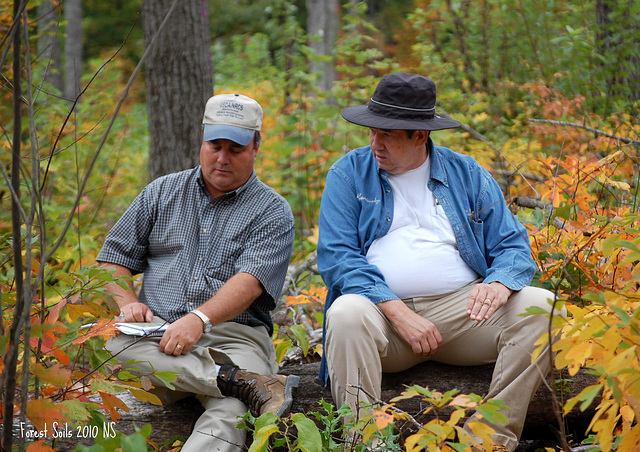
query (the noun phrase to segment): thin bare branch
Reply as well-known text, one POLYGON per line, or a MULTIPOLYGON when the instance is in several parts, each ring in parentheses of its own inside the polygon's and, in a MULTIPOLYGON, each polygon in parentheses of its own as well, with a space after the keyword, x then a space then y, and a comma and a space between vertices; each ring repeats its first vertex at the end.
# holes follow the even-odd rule
MULTIPOLYGON (((486 143, 497 153, 514 169, 517 174, 519 174, 536 195, 539 196, 538 192, 529 181, 525 174, 522 173, 518 167, 513 164, 499 148, 486 138, 480 133, 468 125, 463 123, 461 126, 462 129, 471 135, 471 137, 479 141, 486 143)), ((452 119, 450 115, 446 112, 439 110, 438 114, 444 117, 452 119)))
MULTIPOLYGON (((545 203, 536 199, 528 197, 516 197, 512 199, 512 203, 518 206, 528 208, 538 209, 545 210, 548 214, 549 220, 555 212, 555 208, 551 204, 545 203)), ((553 219, 553 225, 558 229, 565 229, 565 222, 557 217, 553 219)))
POLYGON ((540 123, 556 125, 572 127, 582 129, 593 133, 599 135, 614 139, 624 143, 636 146, 640 146, 640 141, 635 140, 628 138, 615 135, 605 132, 601 130, 589 127, 579 124, 562 121, 548 120, 529 118, 528 117, 527 121, 534 123, 540 123))
POLYGON ((129 90, 142 67, 147 57, 157 41, 158 36, 165 27, 178 4, 180 0, 174 0, 170 8, 151 41, 146 48, 143 54, 131 75, 125 87, 110 121, 94 154, 87 168, 74 203, 71 209, 60 237, 43 258, 43 261, 47 262, 48 259, 62 243, 65 236, 73 221, 74 217, 73 213, 77 208, 81 200, 90 175, 100 153, 110 133, 114 123, 123 104, 128 95, 129 90))

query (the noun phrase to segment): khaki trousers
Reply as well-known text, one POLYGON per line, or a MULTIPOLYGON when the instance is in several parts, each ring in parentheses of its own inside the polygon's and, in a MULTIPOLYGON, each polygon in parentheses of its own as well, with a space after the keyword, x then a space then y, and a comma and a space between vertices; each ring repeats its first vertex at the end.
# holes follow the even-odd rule
POLYGON ((277 374, 278 367, 275 360, 275 350, 265 327, 252 327, 232 322, 225 322, 212 328, 209 333, 205 333, 187 354, 176 356, 167 355, 159 351, 160 337, 139 338, 121 334, 107 342, 106 346, 122 364, 134 359, 137 363, 127 366, 139 375, 149 375, 156 389, 154 391, 164 403, 170 403, 187 396, 195 394, 206 410, 197 421, 193 431, 182 449, 186 452, 224 451, 233 452, 242 451, 246 440, 246 431, 235 428, 238 421, 237 417, 245 414, 248 409, 244 403, 232 397, 223 397, 217 386, 216 364, 233 363, 242 369, 266 375, 277 374), (177 380, 173 383, 175 390, 168 390, 161 381, 151 375, 153 370, 177 372, 177 380))
POLYGON ((507 424, 491 425, 495 430, 494 442, 513 451, 516 447, 524 425, 528 404, 549 368, 549 352, 548 348, 532 365, 531 354, 535 348, 534 342, 547 332, 549 319, 541 315, 519 317, 530 305, 552 311, 548 300, 555 298, 552 293, 544 289, 528 287, 512 294, 506 305, 502 306, 490 319, 479 322, 470 319, 466 312, 467 297, 475 282, 453 293, 436 297, 413 298, 404 301, 414 311, 434 323, 442 335, 443 341, 437 353, 428 358, 415 355, 410 347, 400 336, 379 308, 362 295, 344 295, 335 300, 327 313, 326 354, 334 402, 340 407, 346 402, 354 409, 359 402, 372 402, 365 393, 347 385, 359 385, 368 393, 380 400, 382 372, 400 372, 428 359, 454 365, 477 365, 496 363, 487 397, 502 400, 512 409, 504 412, 508 420, 507 424))

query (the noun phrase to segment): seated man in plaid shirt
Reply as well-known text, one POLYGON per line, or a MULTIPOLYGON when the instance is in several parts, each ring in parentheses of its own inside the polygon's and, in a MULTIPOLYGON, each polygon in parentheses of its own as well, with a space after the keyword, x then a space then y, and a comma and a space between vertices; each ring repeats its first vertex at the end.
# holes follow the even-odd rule
POLYGON ((237 418, 250 409, 255 416, 270 410, 282 416, 288 413, 299 377, 275 375, 278 369, 271 337, 273 326, 270 315, 282 288, 294 241, 294 219, 287 201, 255 176, 254 164, 259 149, 262 109, 255 100, 239 94, 214 95, 207 103, 203 121, 203 136, 199 167, 158 178, 141 192, 108 235, 97 261, 108 267, 115 267, 116 277, 144 273, 144 280, 139 295, 135 294, 130 279, 128 291, 113 283, 109 288, 120 308, 120 321, 131 322, 165 321, 171 323, 162 336, 139 338, 122 334, 108 341, 107 346, 121 362, 137 361, 133 366, 143 375, 156 371, 175 371, 178 376, 171 391, 158 379, 151 377, 158 393, 166 403, 195 393, 205 409, 183 449, 187 451, 221 450, 237 451, 244 445, 246 432, 236 428, 237 418))

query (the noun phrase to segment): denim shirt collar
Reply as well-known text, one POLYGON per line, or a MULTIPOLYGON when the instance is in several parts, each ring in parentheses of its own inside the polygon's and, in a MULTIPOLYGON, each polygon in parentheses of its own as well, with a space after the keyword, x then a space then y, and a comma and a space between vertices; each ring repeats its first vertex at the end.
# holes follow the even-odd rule
POLYGON ((428 154, 431 159, 431 166, 430 179, 440 181, 444 186, 448 187, 448 183, 447 174, 443 162, 443 158, 438 149, 434 146, 433 141, 429 137, 427 144, 428 154))

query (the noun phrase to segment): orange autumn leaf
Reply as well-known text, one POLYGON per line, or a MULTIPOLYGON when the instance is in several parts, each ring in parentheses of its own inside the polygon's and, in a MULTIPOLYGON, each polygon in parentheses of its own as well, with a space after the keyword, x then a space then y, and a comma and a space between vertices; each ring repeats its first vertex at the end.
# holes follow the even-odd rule
POLYGON ((103 318, 105 319, 99 319, 95 324, 90 327, 82 329, 82 335, 77 338, 72 342, 75 344, 81 344, 93 337, 97 336, 101 336, 106 339, 110 338, 115 334, 117 330, 114 323, 112 319, 103 318))
POLYGON ((32 337, 30 341, 31 347, 36 347, 39 345, 42 353, 46 355, 53 355, 62 365, 70 365, 71 361, 66 352, 61 349, 56 343, 58 339, 53 333, 54 330, 47 329, 42 332, 42 337, 41 341, 38 337, 32 337))
POLYGON ((52 448, 45 443, 45 440, 41 439, 34 442, 28 445, 27 449, 27 452, 55 452, 55 449, 52 448))
POLYGON ((375 419, 376 426, 381 430, 385 428, 394 422, 394 417, 390 414, 384 411, 378 410, 373 410, 373 412, 375 419))
POLYGON ((65 351, 60 348, 57 347, 52 350, 53 356, 62 364, 67 366, 71 364, 71 361, 68 355, 65 351))
POLYGON ((60 425, 64 424, 68 420, 65 413, 69 410, 61 405, 55 403, 49 399, 35 399, 27 402, 27 415, 36 430, 42 431, 56 422, 60 425))
POLYGON ((46 320, 46 322, 52 324, 56 323, 59 318, 60 312, 65 305, 66 307, 67 300, 68 299, 64 298, 63 299, 51 308, 49 315, 46 320))
POLYGON ((109 413, 113 422, 117 421, 121 416, 117 409, 117 408, 122 410, 126 412, 130 411, 128 407, 122 400, 115 396, 111 394, 101 391, 99 391, 104 407, 109 413))

